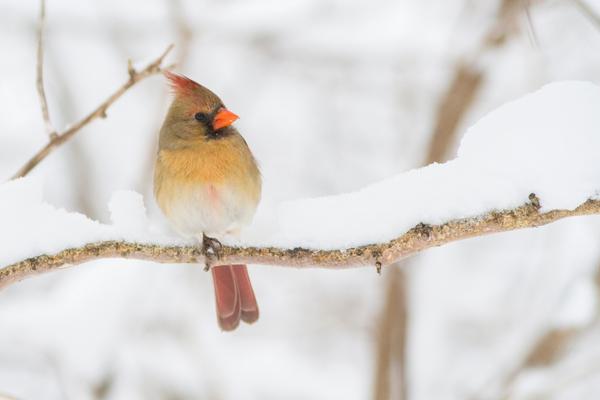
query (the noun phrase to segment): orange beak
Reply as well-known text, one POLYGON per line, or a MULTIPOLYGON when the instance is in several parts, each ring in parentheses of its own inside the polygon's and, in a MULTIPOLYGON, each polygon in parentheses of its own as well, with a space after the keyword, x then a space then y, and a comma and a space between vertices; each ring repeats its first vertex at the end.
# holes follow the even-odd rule
POLYGON ((230 111, 223 107, 218 110, 218 111, 213 120, 212 125, 214 130, 218 130, 225 127, 229 126, 235 121, 240 118, 238 116, 230 111))

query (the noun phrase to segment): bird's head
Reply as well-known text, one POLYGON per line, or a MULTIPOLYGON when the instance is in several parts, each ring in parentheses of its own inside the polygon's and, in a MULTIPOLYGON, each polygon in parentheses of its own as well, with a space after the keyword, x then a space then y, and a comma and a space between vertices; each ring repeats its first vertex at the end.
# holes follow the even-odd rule
POLYGON ((171 105, 161 131, 160 147, 168 147, 221 139, 235 132, 235 129, 230 125, 239 117, 225 107, 219 97, 207 88, 184 76, 165 71, 164 74, 168 80, 174 95, 174 99, 171 105))

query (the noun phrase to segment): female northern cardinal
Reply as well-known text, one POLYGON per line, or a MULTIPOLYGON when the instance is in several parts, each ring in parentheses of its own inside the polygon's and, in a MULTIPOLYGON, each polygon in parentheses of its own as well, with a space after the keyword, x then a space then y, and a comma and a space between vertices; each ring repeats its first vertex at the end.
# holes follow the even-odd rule
MULTIPOLYGON (((165 72, 175 95, 160 132, 159 145, 154 174, 154 191, 158 204, 175 229, 183 235, 197 237, 206 246, 219 242, 207 236, 237 233, 242 227, 250 223, 260 198, 261 190, 261 177, 255 160, 245 141, 232 124, 238 117, 227 109, 219 98, 212 91, 181 75, 165 72)), ((250 324, 259 318, 258 307, 245 265, 221 265, 212 268, 218 321, 222 330, 234 330, 241 320, 250 324)))

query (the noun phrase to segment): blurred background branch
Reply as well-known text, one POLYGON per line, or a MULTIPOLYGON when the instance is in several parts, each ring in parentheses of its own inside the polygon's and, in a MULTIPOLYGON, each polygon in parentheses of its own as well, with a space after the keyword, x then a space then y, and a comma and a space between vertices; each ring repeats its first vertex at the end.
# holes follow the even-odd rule
MULTIPOLYGON (((496 17, 484 33, 475 53, 469 56, 464 55, 460 56, 449 84, 441 98, 435 116, 435 122, 428 148, 422 166, 437 162, 445 162, 458 137, 458 128, 476 98, 484 80, 486 71, 481 68, 481 61, 489 51, 499 48, 506 43, 510 35, 517 31, 517 22, 519 13, 523 8, 523 3, 519 0, 501 0, 499 4, 496 17)), ((408 386, 406 348, 408 344, 408 295, 410 284, 410 277, 408 271, 411 260, 392 267, 386 277, 388 283, 379 325, 376 354, 375 385, 374 400, 389 400, 393 399, 406 400, 408 396, 408 386)))
POLYGON ((377 330, 375 358, 376 362, 374 373, 374 400, 380 400, 395 399, 406 400, 408 395, 407 364, 407 341, 409 318, 409 299, 407 277, 408 261, 391 265, 385 277, 387 282, 384 299, 384 306, 380 315, 377 330))
POLYGON ((593 8, 588 5, 584 0, 572 0, 573 2, 582 13, 585 16, 594 24, 597 29, 600 29, 600 16, 595 12, 593 8))
MULTIPOLYGON (((551 314, 549 319, 544 320, 543 323, 546 328, 542 327, 536 338, 532 342, 520 356, 521 358, 514 367, 505 373, 499 386, 500 390, 498 398, 507 399, 514 397, 515 388, 515 384, 527 371, 537 369, 548 369, 559 364, 568 353, 571 348, 587 333, 598 328, 598 324, 600 320, 600 310, 596 309, 593 318, 586 323, 578 326, 553 326, 551 318, 555 316, 555 312, 551 314)), ((594 285, 595 301, 600 303, 600 261, 592 277, 594 285)), ((537 393, 539 399, 551 393, 537 393)))

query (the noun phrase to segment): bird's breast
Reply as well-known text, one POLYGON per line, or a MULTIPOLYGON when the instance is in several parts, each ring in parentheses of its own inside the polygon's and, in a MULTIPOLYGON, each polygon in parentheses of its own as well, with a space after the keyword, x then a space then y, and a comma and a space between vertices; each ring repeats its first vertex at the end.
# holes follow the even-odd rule
POLYGON ((155 173, 155 195, 158 203, 163 212, 179 232, 187 236, 197 236, 202 233, 211 234, 222 234, 237 230, 250 223, 259 200, 261 185, 259 172, 252 156, 246 148, 247 154, 233 146, 221 146, 210 149, 161 150, 157 158, 155 173))

